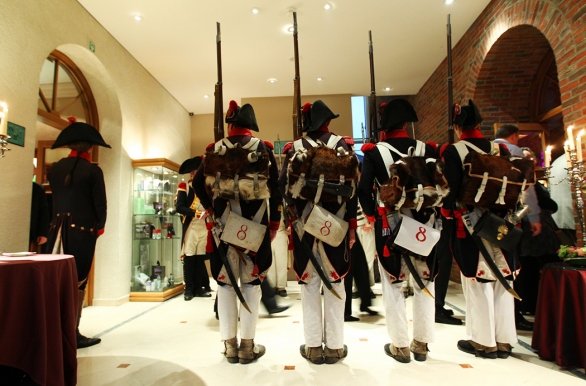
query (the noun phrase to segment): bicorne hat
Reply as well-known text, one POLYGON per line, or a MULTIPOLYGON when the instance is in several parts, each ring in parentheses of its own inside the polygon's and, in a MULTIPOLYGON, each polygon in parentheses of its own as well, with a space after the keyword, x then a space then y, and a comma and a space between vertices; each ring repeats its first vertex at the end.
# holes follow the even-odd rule
POLYGON ((453 124, 464 127, 468 127, 475 126, 482 122, 482 118, 480 114, 478 109, 471 99, 469 99, 469 105, 460 106, 456 104, 454 105, 454 109, 453 124))
POLYGON ((388 130, 395 127, 400 124, 407 122, 418 122, 418 118, 412 105, 406 100, 401 98, 392 100, 383 108, 381 120, 381 128, 377 131, 388 130))
POLYGON ((303 132, 312 132, 318 130, 322 126, 329 120, 334 119, 339 117, 339 114, 334 114, 323 101, 317 99, 313 104, 305 103, 302 109, 303 123, 303 132))
POLYGON ((202 162, 202 158, 201 156, 198 156, 191 158, 184 161, 181 165, 179 169, 179 174, 186 174, 198 169, 200 166, 202 162))
POLYGON ((74 142, 82 141, 101 146, 111 148, 111 145, 106 144, 98 130, 91 125, 83 122, 74 122, 61 131, 57 138, 52 146, 53 149, 67 145, 74 142))
POLYGON ((240 107, 235 100, 230 100, 229 108, 226 114, 225 122, 230 123, 237 127, 250 129, 250 130, 259 132, 259 130, 253 108, 250 104, 246 104, 240 107))

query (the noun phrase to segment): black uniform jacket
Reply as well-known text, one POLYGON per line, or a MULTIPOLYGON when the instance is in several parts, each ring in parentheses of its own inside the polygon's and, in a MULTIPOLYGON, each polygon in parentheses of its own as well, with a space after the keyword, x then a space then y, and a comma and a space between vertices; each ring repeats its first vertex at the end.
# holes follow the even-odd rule
MULTIPOLYGON (((453 228, 452 241, 452 250, 454 257, 460 268, 464 276, 474 278, 477 274, 477 268, 479 260, 479 250, 474 241, 463 224, 460 217, 457 214, 454 218, 455 223, 453 228)), ((450 192, 447 197, 443 200, 443 208, 447 210, 455 209, 455 205, 460 194, 464 172, 463 165, 457 150, 452 144, 446 148, 443 154, 445 165, 445 174, 449 184, 450 192)), ((483 138, 478 130, 464 132, 461 138, 470 143, 476 146, 488 154, 492 149, 492 144, 490 140, 483 138)), ((519 266, 514 254, 503 250, 504 255, 510 268, 515 271, 519 266)), ((501 146, 500 151, 500 155, 510 155, 507 149, 501 146)), ((495 213, 504 217, 504 213, 495 211, 495 213)), ((473 206, 469 206, 467 210, 473 210, 473 206)), ((468 147, 469 152, 476 151, 468 147)), ((478 281, 483 281, 479 277, 478 281)))
MULTIPOLYGON (((387 272, 397 278, 400 278, 401 264, 401 253, 406 251, 403 248, 396 247, 389 250, 390 256, 385 256, 384 249, 385 243, 389 236, 383 236, 383 227, 382 216, 378 210, 378 204, 376 201, 376 190, 379 184, 384 184, 388 179, 388 172, 381 155, 380 151, 388 151, 386 148, 380 149, 376 146, 371 149, 367 149, 372 146, 363 147, 364 155, 361 177, 358 192, 361 206, 365 215, 370 221, 375 220, 375 238, 377 251, 380 263, 387 272)), ((417 144, 416 140, 410 138, 399 137, 384 140, 402 154, 408 154, 410 147, 415 148, 417 144)), ((428 221, 434 209, 422 209, 418 212, 411 210, 414 219, 420 222, 424 223, 428 221)), ((429 145, 425 145, 425 157, 435 158, 435 150, 429 145)), ((403 158, 398 153, 392 152, 393 161, 395 162, 403 158)), ((426 259, 429 267, 435 259, 426 259)), ((431 251, 430 256, 434 256, 436 251, 431 251)))
MULTIPOLYGON (((340 245, 336 247, 324 243, 323 246, 330 263, 336 272, 332 272, 328 273, 332 282, 339 281, 348 273, 351 261, 351 252, 348 242, 348 236, 340 245)), ((287 188, 287 171, 290 159, 296 153, 292 147, 287 153, 285 161, 279 179, 279 188, 288 205, 293 205, 296 209, 298 215, 302 214, 309 201, 297 198, 295 200, 286 194, 287 188)), ((303 252, 303 248, 296 232, 292 231, 293 235, 294 249, 294 268, 297 278, 300 283, 304 283, 304 278, 303 276, 310 258, 303 252)), ((357 207, 357 197, 356 195, 346 203, 346 212, 344 216, 344 220, 350 222, 350 226, 355 228, 357 207)), ((320 140, 326 144, 331 136, 336 135, 328 131, 316 131, 305 134, 315 141, 320 140)), ((326 202, 328 203, 320 203, 323 208, 334 214, 340 210, 342 204, 326 202)), ((311 248, 314 245, 315 237, 305 232, 303 238, 311 248)), ((336 145, 336 148, 341 147, 347 151, 351 148, 343 137, 336 145)), ((303 139, 303 146, 307 149, 311 149, 313 146, 303 139)))
POLYGON ((103 174, 99 166, 93 164, 87 159, 82 156, 77 159, 77 164, 71 175, 70 185, 65 186, 64 181, 73 168, 76 158, 70 156, 53 164, 48 174, 48 179, 52 190, 53 202, 53 212, 46 251, 50 252, 57 241, 57 235, 60 229, 64 253, 74 255, 76 262, 79 282, 85 279, 89 273, 99 231, 104 231, 107 213, 107 206, 106 193, 103 174))
MULTIPOLYGON (((271 148, 265 142, 260 141, 258 147, 258 151, 268 151, 270 161, 268 185, 271 195, 269 199, 270 224, 269 217, 265 211, 261 224, 262 223, 273 229, 278 229, 281 216, 279 209, 279 205, 281 205, 281 196, 277 187, 278 175, 278 170, 274 155, 271 148)), ((204 163, 202 163, 195 176, 192 185, 195 191, 205 209, 212 209, 216 216, 222 216, 229 201, 220 197, 213 201, 207 193, 205 186, 204 163)), ((272 255, 269 229, 267 229, 264 239, 257 253, 249 255, 253 262, 258 268, 258 272, 263 272, 269 268, 272 263, 272 255)), ((252 220, 255 215, 262 204, 262 200, 256 200, 247 202, 241 200, 240 204, 242 212, 242 217, 252 220)), ((214 242, 214 255, 211 261, 211 267, 214 278, 217 278, 223 265, 214 242)), ((241 135, 227 137, 234 144, 239 143, 243 145, 247 144, 252 137, 241 135)), ((256 280, 251 284, 260 284, 260 280, 256 280)), ((214 149, 211 144, 208 148, 214 149)), ((217 282, 221 285, 224 283, 217 282)))
POLYGON ((184 216, 182 223, 182 238, 184 238, 187 230, 191 222, 195 215, 195 211, 191 210, 191 205, 196 197, 195 192, 192 186, 192 182, 191 180, 186 183, 185 182, 181 182, 178 187, 177 197, 176 202, 176 211, 184 216))

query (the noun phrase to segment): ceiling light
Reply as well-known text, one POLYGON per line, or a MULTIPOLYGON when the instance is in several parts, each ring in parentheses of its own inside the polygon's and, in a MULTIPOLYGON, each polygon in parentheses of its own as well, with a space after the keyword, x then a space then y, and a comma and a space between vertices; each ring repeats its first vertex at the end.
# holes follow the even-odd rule
POLYGON ((271 78, 267 80, 269 81, 267 82, 274 83, 277 81, 275 78, 271 78))
POLYGON ((208 97, 209 99, 209 95, 204 95, 203 97, 207 99, 208 97))
POLYGON ((256 8, 252 8, 252 13, 254 14, 258 14, 260 11, 260 9, 255 7, 256 8))
POLYGON ((393 90, 393 88, 389 87, 384 88, 384 91, 388 91, 386 92, 393 90))
POLYGON ((137 21, 141 21, 143 18, 143 16, 139 14, 135 14, 134 17, 135 20, 137 21))
POLYGON ((444 0, 444 3, 447 5, 449 5, 453 3, 453 0, 444 0))
POLYGON ((324 9, 327 10, 331 9, 331 4, 327 3, 324 5, 324 9))
POLYGON ((289 25, 285 27, 285 30, 290 33, 293 33, 294 31, 294 26, 290 25, 289 25))
POLYGON ((321 81, 324 79, 320 77, 319 78, 318 76, 317 81, 321 81))

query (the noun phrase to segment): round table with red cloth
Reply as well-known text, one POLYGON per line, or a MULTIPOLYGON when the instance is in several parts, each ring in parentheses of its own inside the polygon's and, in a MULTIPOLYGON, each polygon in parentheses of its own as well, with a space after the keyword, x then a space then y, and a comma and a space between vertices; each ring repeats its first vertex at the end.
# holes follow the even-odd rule
POLYGON ((561 262, 546 265, 543 269, 541 275, 533 336, 531 346, 538 351, 539 358, 546 360, 553 361, 561 367, 577 367, 586 368, 586 268, 575 267, 561 262))
POLYGON ((38 385, 75 385, 77 381, 76 332, 78 291, 76 266, 72 255, 40 255, 15 258, 0 256, 0 365, 16 368, 26 373, 38 385))

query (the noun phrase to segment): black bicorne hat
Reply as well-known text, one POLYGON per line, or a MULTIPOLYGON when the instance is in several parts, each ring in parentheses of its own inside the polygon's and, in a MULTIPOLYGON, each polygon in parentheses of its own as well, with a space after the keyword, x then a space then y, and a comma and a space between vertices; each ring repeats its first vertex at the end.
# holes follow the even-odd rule
POLYGON ((241 107, 239 107, 236 101, 232 100, 231 99, 229 108, 226 114, 225 122, 230 123, 237 127, 247 128, 253 131, 259 131, 255 115, 253 108, 250 104, 246 104, 241 107))
POLYGON ((322 126, 329 120, 334 119, 339 117, 339 114, 334 114, 323 101, 317 100, 312 104, 306 103, 303 107, 302 111, 303 121, 303 132, 312 132, 318 130, 322 126))
POLYGON ((101 146, 111 148, 111 145, 106 144, 98 130, 91 125, 83 122, 75 122, 70 125, 61 131, 56 140, 52 146, 53 149, 67 145, 74 142, 82 141, 101 146))
POLYGON ((418 118, 412 105, 406 100, 401 98, 392 100, 383 108, 381 122, 381 127, 378 131, 391 129, 399 124, 407 122, 418 122, 418 118))
POLYGON ((181 165, 179 169, 179 174, 186 174, 198 169, 200 166, 202 162, 202 158, 201 156, 198 156, 191 158, 184 161, 181 165))
POLYGON ((454 109, 453 124, 463 127, 468 127, 475 126, 482 122, 482 118, 480 114, 478 109, 471 99, 469 99, 469 105, 460 106, 456 104, 454 105, 454 109))

